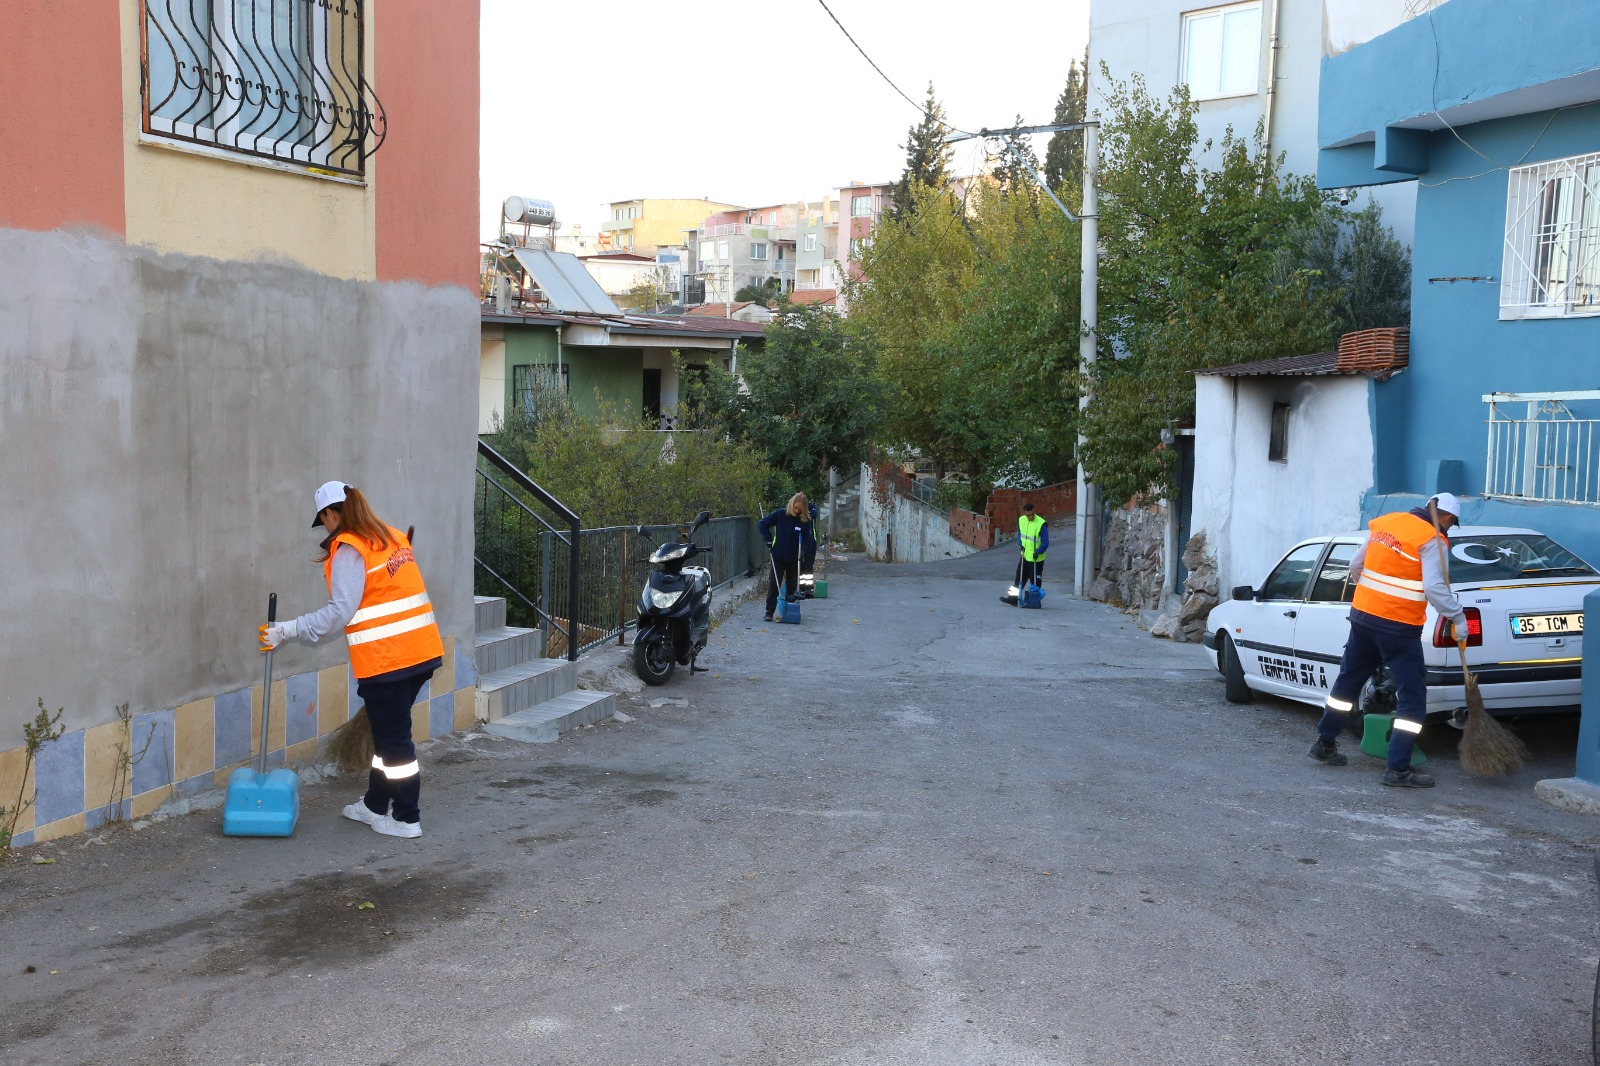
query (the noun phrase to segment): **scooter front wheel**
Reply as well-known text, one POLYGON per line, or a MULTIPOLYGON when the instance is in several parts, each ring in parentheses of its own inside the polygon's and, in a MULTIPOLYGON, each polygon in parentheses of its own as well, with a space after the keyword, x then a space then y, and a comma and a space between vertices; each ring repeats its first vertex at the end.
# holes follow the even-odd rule
POLYGON ((664 685, 671 677, 675 667, 672 648, 669 641, 659 635, 642 641, 636 639, 633 646, 633 656, 636 673, 647 685, 664 685))

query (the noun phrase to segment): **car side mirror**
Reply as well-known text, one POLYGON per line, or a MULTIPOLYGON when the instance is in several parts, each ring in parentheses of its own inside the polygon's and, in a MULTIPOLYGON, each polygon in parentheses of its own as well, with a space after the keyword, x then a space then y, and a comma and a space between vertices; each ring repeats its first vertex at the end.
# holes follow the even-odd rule
POLYGON ((1231 592, 1231 599, 1238 601, 1246 601, 1255 599, 1255 591, 1252 586, 1246 585, 1241 585, 1233 588, 1231 592))

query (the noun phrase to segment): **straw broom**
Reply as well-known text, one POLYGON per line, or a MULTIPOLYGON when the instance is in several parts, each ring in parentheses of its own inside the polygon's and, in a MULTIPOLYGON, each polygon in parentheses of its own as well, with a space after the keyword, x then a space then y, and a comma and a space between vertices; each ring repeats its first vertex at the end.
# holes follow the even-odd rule
MULTIPOLYGON (((327 747, 328 758, 344 773, 360 772, 370 768, 375 754, 372 736, 366 709, 363 704, 353 716, 330 735, 327 747)), ((414 526, 410 526, 406 535, 408 543, 414 546, 414 526)))
MULTIPOLYGON (((1458 751, 1462 766, 1472 775, 1485 778, 1507 776, 1520 770, 1528 753, 1522 740, 1486 712, 1475 676, 1468 670, 1465 660, 1466 643, 1464 637, 1457 640, 1461 663, 1468 717, 1458 751)), ((1448 584, 1448 560, 1442 535, 1437 542, 1446 583, 1448 584)), ((1439 514, 1430 499, 1429 508, 1437 528, 1439 514)))

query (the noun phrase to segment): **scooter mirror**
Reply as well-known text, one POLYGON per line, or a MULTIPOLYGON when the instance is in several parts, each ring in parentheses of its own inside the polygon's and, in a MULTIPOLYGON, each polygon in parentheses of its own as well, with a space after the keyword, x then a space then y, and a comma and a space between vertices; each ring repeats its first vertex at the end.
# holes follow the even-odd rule
POLYGON ((702 510, 697 516, 691 528, 691 532, 700 528, 710 521, 711 517, 709 510, 702 510))
POLYGON ((648 538, 649 533, 645 526, 639 524, 634 531, 636 535, 642 538, 648 538))

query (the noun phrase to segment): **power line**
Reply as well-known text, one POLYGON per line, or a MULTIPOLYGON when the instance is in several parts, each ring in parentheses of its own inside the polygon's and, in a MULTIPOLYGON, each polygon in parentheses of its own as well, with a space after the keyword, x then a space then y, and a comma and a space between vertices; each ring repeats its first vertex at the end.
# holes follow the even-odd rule
MULTIPOLYGON (((912 99, 897 86, 853 37, 827 5, 826 0, 817 0, 823 9, 844 35, 869 64, 895 92, 919 112, 932 118, 930 109, 912 99)), ((940 119, 934 118, 935 122, 952 132, 967 133, 940 119)))

